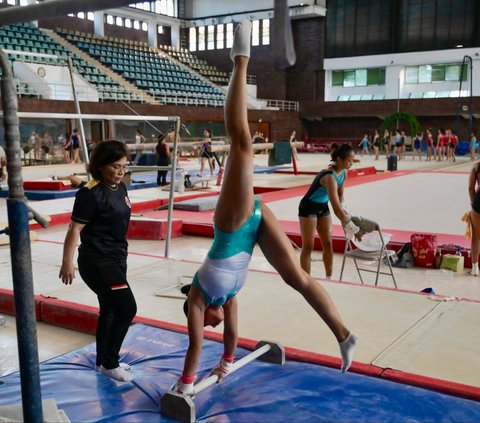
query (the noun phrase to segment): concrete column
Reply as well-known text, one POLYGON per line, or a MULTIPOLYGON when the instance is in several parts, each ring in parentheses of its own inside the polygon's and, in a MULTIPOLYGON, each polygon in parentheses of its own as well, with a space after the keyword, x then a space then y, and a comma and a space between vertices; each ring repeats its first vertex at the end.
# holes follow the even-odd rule
MULTIPOLYGON (((36 4, 36 0, 27 0, 27 4, 30 5, 36 4)), ((37 20, 30 22, 36 27, 38 27, 38 22, 37 20)))
POLYGON ((172 25, 171 28, 171 45, 176 48, 179 48, 180 46, 180 26, 178 25, 172 25))
POLYGON ((94 14, 94 34, 101 37, 104 37, 104 15, 103 11, 95 11, 94 14))
POLYGON ((158 32, 157 28, 157 24, 156 20, 149 20, 148 23, 148 42, 149 46, 154 47, 156 48, 158 45, 157 41, 158 37, 157 36, 158 32))
POLYGON ((404 67, 397 65, 386 66, 385 87, 385 99, 395 99, 402 98, 403 89, 404 83, 404 67))

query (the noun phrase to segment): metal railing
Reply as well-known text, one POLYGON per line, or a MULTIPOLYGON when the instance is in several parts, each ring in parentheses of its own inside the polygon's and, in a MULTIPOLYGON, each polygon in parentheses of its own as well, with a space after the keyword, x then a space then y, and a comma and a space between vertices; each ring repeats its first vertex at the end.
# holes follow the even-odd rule
POLYGON ((299 111, 299 102, 295 101, 277 100, 267 100, 267 107, 272 108, 276 108, 282 111, 299 111))

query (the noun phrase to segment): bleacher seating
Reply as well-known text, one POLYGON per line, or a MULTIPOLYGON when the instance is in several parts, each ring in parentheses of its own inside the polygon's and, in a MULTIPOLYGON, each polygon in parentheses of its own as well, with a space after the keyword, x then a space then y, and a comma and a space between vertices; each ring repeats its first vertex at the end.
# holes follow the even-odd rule
MULTIPOLYGON (((40 63, 66 65, 66 61, 63 57, 70 56, 72 60, 74 67, 80 75, 97 89, 100 99, 107 100, 127 99, 133 101, 138 101, 142 99, 135 95, 128 89, 123 87, 115 80, 109 77, 103 72, 90 63, 84 60, 61 45, 40 30, 36 27, 30 24, 18 24, 0 27, 0 48, 11 51, 8 54, 10 60, 20 60, 40 63), (14 53, 16 51, 21 52, 36 53, 60 56, 59 58, 30 55, 27 56, 14 53)), ((20 89, 19 94, 30 95, 35 91, 31 88, 25 88, 25 84, 20 83, 20 89)))
POLYGON ((159 45, 159 48, 177 60, 192 68, 212 81, 220 85, 228 85, 229 79, 228 73, 220 70, 214 66, 199 58, 192 53, 188 49, 182 48, 177 48, 167 45, 159 45))
POLYGON ((110 37, 101 37, 90 34, 60 29, 56 32, 65 39, 115 72, 119 74, 142 90, 146 91, 164 104, 176 104, 197 105, 219 107, 223 106, 225 97, 223 92, 207 81, 200 78, 185 67, 180 66, 167 56, 161 54, 157 49, 151 48, 143 43, 110 37))

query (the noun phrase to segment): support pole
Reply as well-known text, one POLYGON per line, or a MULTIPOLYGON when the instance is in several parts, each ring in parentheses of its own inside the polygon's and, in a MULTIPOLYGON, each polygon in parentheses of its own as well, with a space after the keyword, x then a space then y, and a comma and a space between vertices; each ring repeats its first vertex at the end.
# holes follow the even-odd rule
POLYGON ((87 147, 82 115, 74 81, 74 69, 71 57, 68 55, 67 60, 70 75, 72 90, 75 106, 76 113, 79 117, 78 121, 79 121, 80 130, 81 134, 81 138, 80 142, 81 144, 82 154, 85 166, 87 172, 87 176, 90 181, 91 176, 88 172, 89 156, 87 147))
MULTIPOLYGON (((196 421, 196 415, 195 404, 192 397, 178 393, 173 391, 169 391, 161 397, 161 413, 167 416, 182 422, 192 423, 196 421)), ((285 361, 285 352, 283 346, 278 343, 270 341, 260 341, 257 345, 255 350, 233 364, 228 374, 230 374, 238 370, 258 358, 260 360, 276 364, 284 365, 285 361)), ((216 384, 218 380, 218 376, 212 375, 196 384, 194 388, 195 395, 216 384)))
MULTIPOLYGON (((171 175, 170 189, 169 196, 168 212, 167 223, 167 236, 165 246, 165 251, 164 255, 167 259, 169 256, 170 246, 172 227, 172 221, 174 198, 175 185, 176 171, 177 160, 178 146, 179 135, 180 129, 180 117, 175 117, 174 126, 174 142, 172 154, 171 175)), ((180 185, 179 186, 178 190, 181 194, 182 191, 180 185)), ((179 180, 179 184, 183 184, 183 180, 179 180)))
POLYGON ((41 423, 43 419, 36 326, 29 226, 29 215, 23 188, 20 140, 17 97, 15 82, 12 74, 10 62, 4 52, 0 50, 0 64, 2 69, 1 88, 1 98, 3 110, 3 120, 5 131, 8 176, 9 196, 7 200, 7 207, 9 226, 11 262, 13 281, 20 374, 24 422, 41 423))

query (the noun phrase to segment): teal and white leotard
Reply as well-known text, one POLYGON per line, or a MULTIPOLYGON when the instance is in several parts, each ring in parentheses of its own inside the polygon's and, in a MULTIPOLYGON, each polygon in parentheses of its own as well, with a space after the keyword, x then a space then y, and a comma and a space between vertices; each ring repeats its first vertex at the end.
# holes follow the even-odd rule
POLYGON ((208 305, 223 305, 227 301, 238 293, 243 286, 246 280, 249 264, 253 250, 257 240, 258 229, 262 219, 260 203, 255 201, 253 213, 247 221, 237 230, 233 232, 224 232, 220 230, 214 224, 214 241, 209 251, 205 260, 200 268, 195 274, 192 283, 200 289, 208 305))

